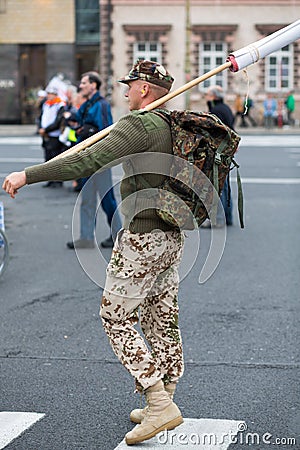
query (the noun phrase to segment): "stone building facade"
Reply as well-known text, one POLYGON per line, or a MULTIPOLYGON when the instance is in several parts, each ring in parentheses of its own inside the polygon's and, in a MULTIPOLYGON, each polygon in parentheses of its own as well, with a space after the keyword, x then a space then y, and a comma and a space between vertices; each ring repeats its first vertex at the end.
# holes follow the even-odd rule
MULTIPOLYGON (((184 84, 187 80, 195 78, 225 62, 229 53, 250 44, 291 23, 300 18, 300 0, 163 0, 112 0, 110 4, 111 24, 111 45, 109 50, 112 60, 112 71, 115 80, 127 72, 135 59, 141 57, 156 59, 164 64, 175 76, 175 88, 184 84)), ((195 87, 187 95, 183 94, 170 102, 169 107, 181 109, 187 107, 197 110, 205 108, 204 93, 210 84, 221 84, 225 90, 228 102, 234 107, 234 99, 237 93, 244 96, 248 93, 255 103, 258 120, 262 120, 262 103, 268 91, 282 102, 290 90, 294 90, 296 99, 300 99, 300 39, 298 41, 251 66, 247 70, 240 73, 232 73, 227 70, 195 87)), ((126 110, 126 101, 122 100, 122 86, 116 85, 113 92, 113 103, 118 114, 123 114, 126 110)), ((102 6, 107 5, 107 0, 101 0, 102 6)), ((296 113, 300 117, 299 109, 296 113)))
MULTIPOLYGON (((297 20, 300 16, 300 0, 62 0, 0 0, 0 123, 27 123, 33 120, 31 113, 31 95, 45 86, 51 77, 60 72, 76 85, 82 72, 88 70, 99 70, 103 80, 103 92, 111 100, 115 119, 127 112, 127 104, 124 95, 124 87, 116 81, 127 72, 137 58, 149 58, 162 62, 176 78, 174 89, 223 63, 229 53, 257 40, 297 20)), ((234 74, 227 70, 200 84, 187 93, 179 96, 170 102, 170 108, 205 109, 204 94, 210 84, 220 84, 225 88, 227 101, 233 105, 235 95, 239 93, 243 96, 248 92, 255 103, 257 116, 261 116, 263 99, 268 91, 282 102, 289 91, 294 90, 297 103, 300 99, 300 39, 267 58, 251 66, 244 72, 234 74)), ((298 107, 295 116, 300 120, 300 112, 298 107)))

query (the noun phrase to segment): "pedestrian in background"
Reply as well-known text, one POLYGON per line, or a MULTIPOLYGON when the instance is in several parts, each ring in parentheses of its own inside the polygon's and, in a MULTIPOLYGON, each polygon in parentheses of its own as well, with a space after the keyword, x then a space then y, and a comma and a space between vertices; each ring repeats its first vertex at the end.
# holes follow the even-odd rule
MULTIPOLYGON (((86 101, 79 90, 73 91, 73 89, 69 89, 67 92, 67 96, 69 100, 65 108, 64 117, 64 129, 61 134, 59 138, 64 145, 69 148, 72 146, 76 145, 77 141, 76 131, 79 126, 77 120, 77 112, 82 103, 86 101)), ((77 180, 73 180, 72 190, 79 193, 82 187, 77 180)), ((71 87, 74 88, 74 86, 71 87)))
POLYGON ((40 89, 37 94, 37 103, 36 108, 37 106, 37 114, 35 124, 36 122, 37 126, 36 134, 39 135, 40 122, 41 118, 42 111, 43 105, 46 102, 47 98, 47 94, 46 90, 40 89))
MULTIPOLYGON (((70 85, 67 90, 66 93, 66 97, 67 99, 65 103, 65 113, 68 112, 71 114, 76 114, 78 110, 78 108, 76 105, 77 99, 77 95, 78 95, 76 86, 70 85)), ((65 119, 66 118, 66 114, 64 114, 65 119)))
POLYGON ((253 118, 252 113, 254 105, 253 99, 248 96, 246 96, 244 101, 245 107, 245 117, 252 126, 255 127, 257 126, 256 120, 253 118))
MULTIPOLYGON (((62 142, 60 142, 59 138, 64 119, 63 115, 65 106, 65 102, 62 101, 58 95, 57 89, 53 87, 46 88, 47 98, 42 107, 39 125, 39 133, 42 138, 42 146, 44 149, 45 161, 48 161, 63 152, 66 148, 62 142)), ((54 181, 49 181, 43 187, 61 187, 63 183, 59 179, 54 181)))
POLYGON ((134 410, 130 416, 133 422, 142 422, 124 437, 128 445, 137 444, 153 437, 161 431, 173 429, 183 422, 181 412, 173 400, 176 385, 184 371, 181 335, 178 322, 178 294, 179 280, 178 267, 182 256, 184 236, 178 227, 169 225, 158 216, 152 200, 144 188, 144 182, 155 190, 161 185, 169 168, 169 162, 159 154, 172 155, 172 140, 170 126, 162 117, 152 112, 141 113, 133 110, 142 110, 149 104, 168 93, 173 83, 173 78, 163 66, 154 61, 139 61, 121 81, 129 87, 126 96, 132 113, 120 119, 107 137, 84 150, 84 155, 76 153, 54 161, 28 168, 24 171, 11 173, 3 182, 3 187, 13 198, 21 186, 45 180, 60 172, 66 180, 82 173, 90 175, 110 162, 117 164, 121 157, 127 158, 123 164, 124 172, 121 188, 123 202, 124 218, 124 228, 118 235, 107 271, 107 277, 102 299, 101 316, 104 328, 116 355, 135 380, 136 388, 146 394, 147 406, 143 409, 134 410), (144 337, 134 328, 140 319, 144 337))
POLYGON ((264 124, 265 128, 269 129, 273 127, 274 125, 277 112, 277 102, 275 98, 273 98, 272 94, 268 93, 266 98, 263 103, 264 111, 264 124))
MULTIPOLYGON (((206 99, 209 112, 217 116, 224 124, 233 129, 234 119, 232 111, 228 105, 224 103, 224 93, 223 89, 219 86, 211 86, 206 93, 206 99)), ((223 207, 225 215, 226 225, 230 226, 233 225, 232 206, 232 202, 230 193, 230 189, 229 174, 228 174, 223 187, 220 198, 222 206, 219 203, 217 210, 216 222, 215 227, 217 228, 221 228, 225 226, 224 217, 222 213, 222 207, 223 207)), ((206 220, 201 227, 204 228, 210 228, 212 225, 210 221, 206 220)))
POLYGON ((234 105, 235 112, 234 121, 235 125, 238 126, 237 121, 238 117, 239 118, 241 119, 240 126, 243 127, 247 127, 247 124, 245 120, 245 105, 243 101, 242 96, 239 94, 237 94, 235 98, 234 105))
POLYGON ((287 110, 287 115, 288 125, 289 125, 293 126, 295 122, 293 116, 293 114, 295 110, 295 104, 294 91, 290 91, 285 101, 285 105, 287 110))
POLYGON ((61 133, 59 137, 60 142, 61 142, 68 148, 76 143, 77 139, 75 134, 75 130, 72 129, 69 122, 70 118, 75 116, 77 112, 77 107, 76 109, 75 103, 77 92, 77 88, 71 84, 66 91, 66 98, 63 116, 64 117, 63 124, 61 128, 61 133))
MULTIPOLYGON (((98 195, 101 202, 101 206, 106 215, 111 232, 110 236, 101 242, 101 246, 105 248, 111 248, 118 232, 122 226, 121 219, 117 209, 117 205, 112 184, 112 178, 111 169, 108 169, 103 172, 94 174, 90 179, 86 178, 77 182, 82 182, 81 193, 80 218, 80 238, 74 241, 67 242, 67 247, 71 249, 78 248, 95 248, 95 220, 97 208, 98 195)), ((77 142, 81 142, 101 130, 107 127, 113 123, 110 105, 100 94, 101 80, 97 72, 90 71, 82 75, 79 88, 82 95, 87 99, 80 107, 75 117, 78 123, 79 127, 76 134, 78 138, 77 142)))

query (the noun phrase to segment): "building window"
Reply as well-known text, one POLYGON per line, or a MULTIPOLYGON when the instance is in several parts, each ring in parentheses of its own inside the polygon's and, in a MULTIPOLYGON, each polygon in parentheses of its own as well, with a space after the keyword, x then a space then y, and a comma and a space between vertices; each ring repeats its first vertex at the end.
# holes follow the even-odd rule
POLYGON ((125 36, 125 40, 127 43, 127 50, 126 48, 127 60, 126 64, 129 71, 133 64, 138 59, 146 59, 156 61, 162 64, 166 67, 168 66, 167 56, 168 50, 169 33, 171 29, 170 25, 162 25, 123 25, 125 36))
POLYGON ((76 0, 76 44, 92 44, 99 43, 100 37, 100 21, 99 4, 99 0, 76 0))
POLYGON ((272 92, 282 90, 287 91, 293 88, 293 49, 292 45, 289 45, 277 51, 266 57, 265 64, 265 87, 266 91, 272 92))
POLYGON ((160 43, 158 42, 148 42, 144 41, 146 42, 137 42, 134 44, 133 53, 133 62, 134 62, 139 59, 144 59, 159 62, 162 60, 162 48, 160 43))
MULTIPOLYGON (((226 42, 201 42, 199 48, 199 72, 200 76, 201 76, 220 65, 223 64, 226 59, 228 52, 228 48, 226 42)), ((215 85, 220 85, 225 91, 227 88, 227 71, 224 71, 214 76, 209 78, 199 85, 199 89, 202 91, 206 91, 210 86, 215 85)))

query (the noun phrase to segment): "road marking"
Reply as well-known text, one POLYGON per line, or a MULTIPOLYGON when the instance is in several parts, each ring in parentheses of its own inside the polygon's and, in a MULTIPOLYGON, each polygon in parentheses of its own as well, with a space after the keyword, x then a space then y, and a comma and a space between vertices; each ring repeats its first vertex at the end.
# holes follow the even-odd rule
POLYGON ((241 180, 243 184, 300 184, 300 178, 242 178, 241 180))
MULTIPOLYGON (((240 146, 259 147, 295 147, 299 146, 300 129, 299 134, 291 135, 276 135, 278 134, 270 135, 245 135, 241 137, 240 146)), ((37 145, 37 144, 41 145, 43 139, 39 136, 36 135, 32 136, 28 136, 22 137, 18 136, 4 137, 0 137, 0 145, 37 145)))
POLYGON ((27 429, 45 416, 45 414, 39 413, 17 412, 0 412, 0 449, 4 448, 17 437, 27 429))
POLYGON ((300 129, 299 131, 299 135, 274 135, 266 136, 254 135, 250 135, 242 136, 241 139, 240 146, 249 147, 290 147, 295 147, 299 146, 300 136, 300 129))
POLYGON ((45 160, 41 158, 24 158, 16 157, 18 158, 13 158, 9 157, 11 158, 0 158, 0 163, 41 163, 45 162, 45 160))
POLYGON ((37 136, 34 136, 30 137, 0 137, 0 145, 23 145, 36 144, 40 144, 41 146, 42 141, 41 137, 37 136))
MULTIPOLYGON (((234 442, 234 438, 240 431, 244 431, 247 427, 243 421, 212 419, 195 419, 185 418, 183 424, 171 431, 160 433, 152 439, 145 441, 140 445, 136 444, 133 450, 140 450, 147 449, 152 450, 159 449, 172 450, 201 448, 201 450, 224 450, 228 449, 231 443, 234 442)), ((114 450, 129 450, 124 440, 114 450)))

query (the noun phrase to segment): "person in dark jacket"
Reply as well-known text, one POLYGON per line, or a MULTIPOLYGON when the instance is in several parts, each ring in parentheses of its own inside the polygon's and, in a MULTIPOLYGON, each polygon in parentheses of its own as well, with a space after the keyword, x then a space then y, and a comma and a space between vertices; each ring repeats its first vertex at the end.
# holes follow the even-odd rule
MULTIPOLYGON (((224 103, 224 92, 221 86, 211 86, 206 93, 206 99, 208 108, 210 112, 218 117, 224 124, 233 129, 234 121, 234 116, 231 109, 228 105, 224 103)), ((230 198, 229 175, 225 181, 223 189, 221 195, 221 201, 224 209, 225 215, 226 225, 233 225, 232 210, 232 202, 230 198)), ((221 228, 225 226, 224 219, 224 215, 223 217, 221 209, 219 206, 217 214, 216 227, 221 228)), ((201 226, 204 228, 210 228, 212 223, 206 222, 201 226)))

